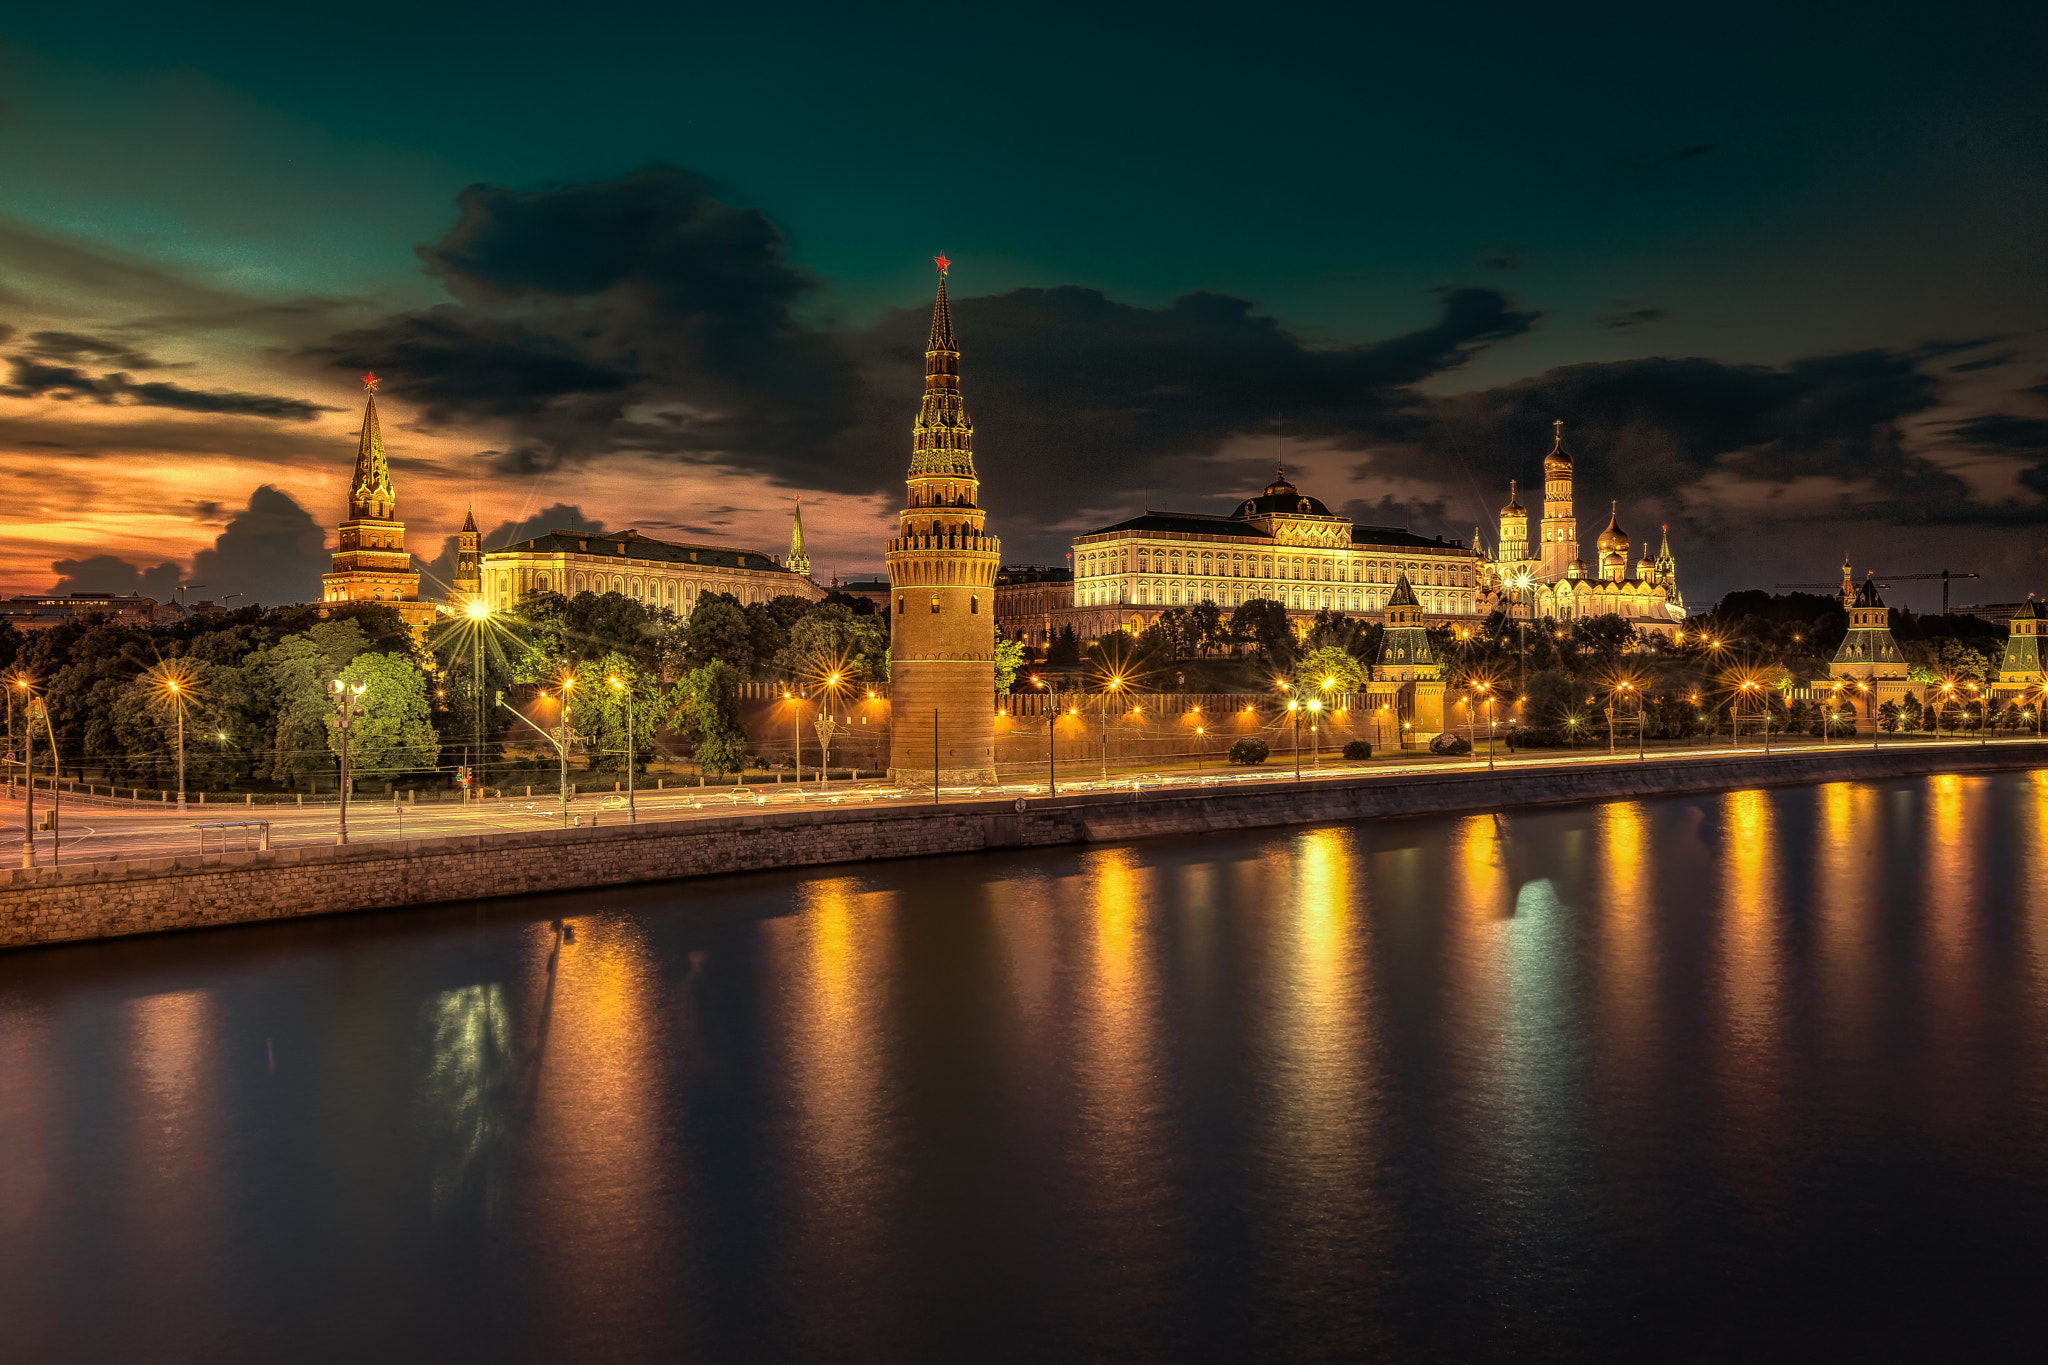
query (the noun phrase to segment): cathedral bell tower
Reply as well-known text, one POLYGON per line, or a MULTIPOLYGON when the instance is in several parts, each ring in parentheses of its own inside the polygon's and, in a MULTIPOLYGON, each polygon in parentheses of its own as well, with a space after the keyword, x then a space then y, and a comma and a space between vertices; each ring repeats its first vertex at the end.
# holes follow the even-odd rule
POLYGON ((1554 422, 1554 448, 1544 460, 1544 501, 1540 532, 1542 541, 1538 574, 1543 580, 1554 582, 1567 578, 1579 558, 1573 497, 1573 461, 1562 440, 1562 419, 1554 422))
POLYGON ((937 256, 939 279, 927 352, 926 388, 913 433, 913 456, 907 479, 907 505, 899 515, 899 535, 888 541, 886 557, 891 585, 891 779, 902 784, 977 785, 994 781, 994 587, 1000 560, 1000 541, 986 535, 972 451, 972 428, 959 390, 959 353, 952 326, 945 282, 950 261, 937 256))

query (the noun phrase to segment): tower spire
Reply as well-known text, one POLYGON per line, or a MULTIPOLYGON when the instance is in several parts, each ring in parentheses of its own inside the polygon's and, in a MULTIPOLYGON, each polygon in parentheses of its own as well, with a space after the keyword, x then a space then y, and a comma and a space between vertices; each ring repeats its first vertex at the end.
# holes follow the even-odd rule
POLYGON ((354 474, 350 494, 351 517, 387 519, 393 515, 395 503, 387 455, 384 448, 375 401, 376 386, 382 381, 373 373, 366 373, 361 380, 366 390, 366 405, 360 431, 354 474))
POLYGON ((959 352, 951 321, 946 279, 951 262, 942 254, 934 258, 939 275, 927 352, 926 392, 914 429, 914 447, 911 474, 948 474, 973 478, 972 423, 965 411, 959 388, 959 352))
POLYGON ((804 531, 801 516, 801 495, 795 495, 793 517, 789 554, 785 565, 792 571, 808 578, 810 574, 810 565, 806 551, 804 531))

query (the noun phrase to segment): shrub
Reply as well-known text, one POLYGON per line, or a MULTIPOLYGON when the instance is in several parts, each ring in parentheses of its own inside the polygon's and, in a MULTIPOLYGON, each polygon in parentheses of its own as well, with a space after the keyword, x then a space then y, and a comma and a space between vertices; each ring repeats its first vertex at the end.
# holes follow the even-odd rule
POLYGON ((1444 732, 1432 739, 1429 746, 1430 752, 1441 756, 1466 756, 1471 752, 1471 745, 1464 737, 1450 732, 1444 732))
POLYGON ((1231 763, 1242 765, 1253 765, 1265 762, 1270 752, 1269 747, 1262 739, 1246 738, 1235 742, 1229 752, 1228 758, 1231 763))
POLYGON ((1372 747, 1369 742, 1361 740, 1354 740, 1347 743, 1343 748, 1342 757, 1348 760, 1360 760, 1369 759, 1372 754, 1372 747))

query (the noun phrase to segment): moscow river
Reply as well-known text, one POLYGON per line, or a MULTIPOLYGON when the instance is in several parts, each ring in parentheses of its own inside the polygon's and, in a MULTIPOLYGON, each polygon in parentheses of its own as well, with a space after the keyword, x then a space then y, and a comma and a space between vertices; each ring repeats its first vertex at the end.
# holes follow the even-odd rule
POLYGON ((755 875, 0 955, 0 1354, 11 1360, 1261 1360, 1626 1361, 2039 1358, 2048 1304, 2048 772, 1860 783, 755 875))

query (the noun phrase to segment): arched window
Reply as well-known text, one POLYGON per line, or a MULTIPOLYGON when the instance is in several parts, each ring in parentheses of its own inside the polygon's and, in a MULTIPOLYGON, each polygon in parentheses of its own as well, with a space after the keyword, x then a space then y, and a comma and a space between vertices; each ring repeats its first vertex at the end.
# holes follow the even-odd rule
POLYGON ((930 599, 930 614, 938 614, 940 610, 940 603, 938 595, 934 593, 930 599))
POLYGON ((543 573, 537 575, 535 579, 535 590, 541 592, 549 591, 550 581, 549 575, 543 573))
POLYGON ((978 594, 970 594, 970 614, 978 614, 978 594))
POLYGON ((898 603, 898 615, 904 615, 907 609, 907 598, 899 594, 898 603))

